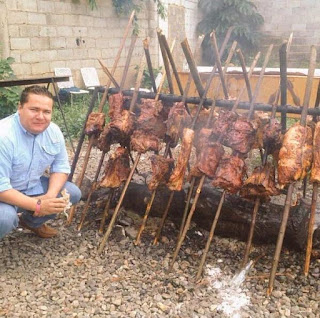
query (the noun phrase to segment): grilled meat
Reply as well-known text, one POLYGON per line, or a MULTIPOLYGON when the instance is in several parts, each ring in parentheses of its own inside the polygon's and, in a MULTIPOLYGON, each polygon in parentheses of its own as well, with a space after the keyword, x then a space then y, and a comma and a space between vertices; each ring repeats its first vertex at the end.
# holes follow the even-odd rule
POLYGON ((189 159, 192 147, 192 143, 194 138, 194 133, 193 129, 185 128, 183 132, 182 144, 181 147, 177 161, 176 167, 175 168, 171 176, 170 177, 168 184, 169 189, 173 191, 180 191, 182 188, 183 183, 188 161, 189 159))
POLYGON ((255 168, 251 176, 245 181, 243 186, 240 191, 240 195, 246 198, 250 199, 254 199, 258 197, 263 201, 269 201, 271 196, 280 194, 279 190, 276 186, 275 179, 275 167, 268 163, 264 166, 260 166, 255 168))
POLYGON ((121 183, 127 180, 130 173, 130 169, 129 154, 127 149, 122 147, 118 147, 114 153, 110 156, 105 169, 105 174, 100 184, 101 187, 105 187, 116 188, 120 187, 121 183))
POLYGON ((304 178, 311 166, 313 150, 312 152, 312 131, 310 127, 305 127, 299 124, 296 124, 289 129, 286 133, 284 137, 282 146, 279 153, 278 170, 278 181, 281 188, 290 183, 304 178))
POLYGON ((233 122, 228 132, 224 138, 223 137, 222 143, 226 146, 231 148, 235 151, 244 154, 248 153, 252 149, 255 139, 256 130, 252 123, 245 117, 240 117, 235 121, 233 122))
POLYGON ((233 126, 233 124, 237 119, 239 117, 237 113, 230 111, 224 110, 220 110, 219 113, 218 117, 215 121, 213 125, 213 135, 214 135, 216 139, 222 138, 223 136, 229 132, 229 131, 233 126))
POLYGON ((262 140, 263 138, 263 147, 269 151, 267 152, 272 154, 280 149, 283 137, 281 131, 281 125, 276 118, 272 118, 269 123, 264 126, 262 140))
POLYGON ((320 182, 320 122, 318 122, 315 127, 313 141, 313 158, 312 167, 311 171, 310 182, 320 182))
POLYGON ((171 147, 175 147, 178 141, 182 136, 183 130, 191 124, 191 117, 186 111, 184 103, 180 102, 176 102, 172 107, 169 112, 169 113, 167 121, 167 131, 166 133, 169 137, 171 141, 171 147))
POLYGON ((243 183, 243 177, 245 173, 246 169, 245 163, 243 159, 237 155, 231 155, 225 157, 221 159, 212 183, 213 186, 221 188, 231 193, 236 193, 241 187, 243 183))
POLYGON ((136 130, 132 133, 130 144, 131 142, 131 148, 139 153, 144 153, 150 150, 157 152, 159 151, 161 147, 159 138, 156 136, 142 130, 136 130))
POLYGON ((165 117, 165 113, 163 109, 162 101, 157 101, 150 99, 142 99, 140 107, 141 111, 140 115, 137 120, 137 129, 143 130, 152 134, 162 139, 165 135, 166 131, 165 117))
POLYGON ((157 155, 152 155, 150 158, 151 162, 152 172, 152 177, 149 183, 148 182, 148 187, 150 191, 154 190, 161 184, 166 184, 168 181, 172 170, 174 166, 174 160, 170 158, 164 158, 163 156, 157 155))
POLYGON ((103 130, 103 128, 105 124, 105 114, 103 113, 91 113, 88 118, 87 123, 86 121, 85 133, 89 136, 94 135, 96 136, 100 134, 103 130))

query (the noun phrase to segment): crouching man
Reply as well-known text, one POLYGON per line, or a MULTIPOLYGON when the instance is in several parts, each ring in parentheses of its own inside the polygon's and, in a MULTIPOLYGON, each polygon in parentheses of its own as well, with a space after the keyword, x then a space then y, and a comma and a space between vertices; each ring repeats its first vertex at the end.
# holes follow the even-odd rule
POLYGON ((17 113, 0 120, 0 239, 16 228, 20 222, 21 226, 30 230, 40 237, 49 238, 58 234, 57 230, 44 223, 49 220, 55 218, 56 214, 61 213, 65 208, 67 203, 61 196, 61 190, 65 189, 70 195, 70 203, 75 204, 81 199, 81 193, 78 187, 67 181, 70 168, 63 134, 57 125, 51 122, 53 107, 53 96, 46 88, 38 86, 29 86, 22 92, 17 113), (43 174, 48 167, 50 167, 50 176, 46 178, 43 174), (17 213, 21 214, 19 219, 17 213))

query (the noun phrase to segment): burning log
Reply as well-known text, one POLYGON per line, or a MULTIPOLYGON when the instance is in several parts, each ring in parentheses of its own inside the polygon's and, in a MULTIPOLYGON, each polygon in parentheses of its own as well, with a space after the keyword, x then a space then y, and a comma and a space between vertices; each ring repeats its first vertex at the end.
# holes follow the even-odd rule
MULTIPOLYGON (((232 194, 226 194, 225 200, 221 212, 221 216, 216 228, 215 232, 218 236, 235 238, 246 242, 251 220, 251 213, 254 207, 254 203, 232 194)), ((282 218, 283 205, 270 202, 260 205, 256 221, 256 226, 259 230, 254 235, 253 242, 257 244, 273 244, 277 241, 278 232, 282 218)), ((310 208, 304 201, 300 201, 297 205, 291 207, 291 211, 288 222, 284 243, 286 247, 304 252, 307 238, 308 219, 310 208)), ((207 220, 213 220, 221 198, 221 191, 212 187, 209 182, 203 186, 197 207, 197 213, 194 214, 193 221, 201 228, 210 231, 211 222, 207 220)), ((147 185, 131 182, 123 202, 123 207, 133 211, 142 216, 147 205, 146 199, 151 195, 147 185)), ((175 192, 174 197, 170 206, 168 216, 179 229, 183 212, 181 207, 185 205, 186 197, 185 191, 175 192)), ((168 201, 172 192, 165 187, 159 187, 155 197, 152 212, 155 217, 163 217, 163 203, 168 201)), ((313 225, 319 229, 314 232, 314 243, 319 245, 320 241, 320 220, 318 217, 313 225)), ((106 196, 109 190, 102 188, 93 194, 93 200, 106 196)))

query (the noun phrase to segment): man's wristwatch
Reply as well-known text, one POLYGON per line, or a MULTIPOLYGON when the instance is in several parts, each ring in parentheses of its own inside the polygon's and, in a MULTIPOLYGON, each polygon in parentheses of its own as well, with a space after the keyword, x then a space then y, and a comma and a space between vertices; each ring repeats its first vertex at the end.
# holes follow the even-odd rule
POLYGON ((37 201, 35 210, 33 214, 35 216, 39 216, 41 205, 41 199, 37 199, 39 200, 37 201))

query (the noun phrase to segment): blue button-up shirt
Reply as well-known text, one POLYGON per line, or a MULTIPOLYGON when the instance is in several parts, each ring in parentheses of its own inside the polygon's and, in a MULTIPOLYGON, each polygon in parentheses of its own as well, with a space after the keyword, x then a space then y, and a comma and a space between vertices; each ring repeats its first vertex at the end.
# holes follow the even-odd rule
POLYGON ((10 116, 0 120, 0 193, 13 188, 28 195, 38 194, 44 192, 40 182, 40 178, 49 166, 51 173, 70 173, 70 167, 63 134, 57 125, 51 122, 47 129, 42 133, 35 135, 30 133, 24 129, 20 122, 20 117, 18 112, 10 116))

